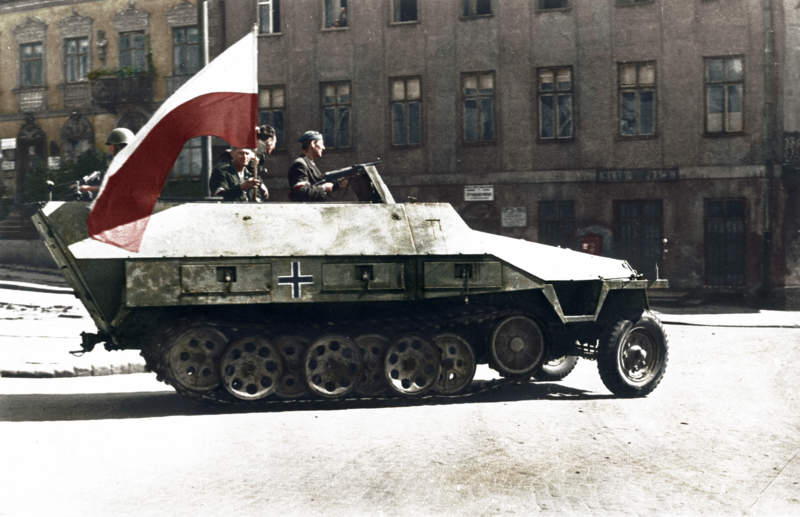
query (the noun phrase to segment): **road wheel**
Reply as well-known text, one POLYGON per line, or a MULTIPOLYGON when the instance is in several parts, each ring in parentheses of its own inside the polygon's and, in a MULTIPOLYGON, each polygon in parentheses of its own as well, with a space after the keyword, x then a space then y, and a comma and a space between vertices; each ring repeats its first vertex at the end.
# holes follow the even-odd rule
POLYGON ((599 373, 603 383, 614 394, 621 397, 644 397, 653 391, 663 378, 668 360, 668 340, 661 322, 649 311, 640 311, 627 312, 605 330, 599 342, 597 359, 599 373))
POLYGON ((224 334, 215 328, 199 326, 190 328, 180 333, 166 343, 166 361, 170 377, 176 383, 189 390, 203 392, 210 391, 217 387, 220 381, 219 366, 219 360, 228 344, 228 340, 224 334))
POLYGON ((514 315, 504 319, 497 324, 492 332, 489 349, 492 364, 502 376, 516 376, 529 375, 542 365, 546 350, 546 342, 541 326, 534 320, 524 315, 514 315))
POLYGON ((341 397, 354 389, 361 376, 363 365, 362 359, 357 347, 351 340, 344 336, 338 335, 325 335, 313 343, 306 354, 305 365, 305 372, 310 388, 318 394, 328 398, 341 397))
POLYGON ((375 334, 370 334, 357 337, 354 341, 359 349, 364 363, 364 367, 360 381, 355 389, 356 393, 363 396, 372 397, 379 396, 385 393, 388 387, 383 365, 384 365, 384 355, 389 345, 389 341, 386 337, 375 334))
POLYGON ((555 358, 551 358, 544 363, 540 371, 534 374, 534 378, 539 381, 559 381, 563 379, 573 371, 578 361, 579 357, 575 356, 562 356, 555 358))
POLYGON ((442 366, 441 373, 432 390, 436 393, 446 395, 452 395, 462 392, 471 382, 476 372, 476 360, 474 352, 468 343, 462 337, 452 334, 443 334, 434 338, 434 343, 439 350, 442 366))
POLYGON ((296 398, 306 394, 308 391, 308 383, 304 376, 303 358, 304 358, 309 346, 308 340, 298 336, 292 336, 288 335, 275 338, 273 341, 283 360, 284 368, 283 374, 275 390, 276 395, 285 398, 296 398))
POLYGON ((245 400, 256 400, 266 397, 274 391, 282 375, 283 369, 279 353, 271 343, 259 337, 249 336, 237 340, 228 347, 221 361, 222 379, 226 389, 236 397, 245 400))
POLYGON ((389 385, 394 391, 402 395, 411 396, 420 395, 431 389, 438 380, 441 368, 438 350, 430 340, 421 334, 411 333, 402 336, 394 340, 387 351, 384 366, 389 385))

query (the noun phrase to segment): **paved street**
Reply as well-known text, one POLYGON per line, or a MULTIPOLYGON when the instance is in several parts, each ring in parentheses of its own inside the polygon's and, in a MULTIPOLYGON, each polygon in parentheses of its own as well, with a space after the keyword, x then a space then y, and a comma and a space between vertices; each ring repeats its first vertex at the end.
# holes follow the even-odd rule
MULTIPOLYGON (((671 348, 669 365, 663 382, 647 399, 615 399, 602 385, 593 362, 583 360, 564 382, 525 385, 451 402, 352 402, 333 405, 284 404, 247 411, 203 408, 184 401, 148 374, 51 378, 0 378, 0 456, 7 467, 0 471, 0 515, 20 516, 199 515, 533 515, 799 515, 800 511, 800 414, 795 383, 800 371, 800 330, 794 326, 797 313, 762 314, 746 309, 720 309, 699 319, 702 308, 662 317, 666 319, 764 322, 762 328, 667 325, 671 348)), ((74 336, 83 318, 60 318, 41 308, 67 305, 45 293, 23 295, 16 293, 17 301, 29 295, 30 314, 1 324, 18 334, 0 337, 0 370, 7 360, 42 370, 49 366, 28 364, 34 355, 77 348, 74 336)), ((479 378, 492 377, 492 371, 481 367, 479 378)), ((63 367, 55 358, 50 369, 63 367)))

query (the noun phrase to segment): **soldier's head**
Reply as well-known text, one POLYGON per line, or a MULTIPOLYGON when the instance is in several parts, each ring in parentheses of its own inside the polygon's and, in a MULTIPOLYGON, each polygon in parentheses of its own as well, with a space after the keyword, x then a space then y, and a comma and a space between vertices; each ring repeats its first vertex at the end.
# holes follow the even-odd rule
POLYGON ((258 127, 258 139, 265 143, 268 156, 275 149, 276 141, 276 133, 275 129, 271 126, 267 125, 263 125, 258 127))
POLYGON ((107 136, 106 144, 113 157, 116 156, 120 151, 133 141, 134 135, 132 131, 126 128, 116 128, 107 136))
POLYGON ((325 147, 322 135, 318 132, 314 131, 307 131, 297 140, 301 143, 302 153, 313 161, 316 158, 321 157, 325 147))
POLYGON ((240 171, 246 167, 250 161, 254 156, 254 153, 252 149, 244 148, 237 148, 235 147, 231 149, 232 160, 233 164, 237 171, 240 171))

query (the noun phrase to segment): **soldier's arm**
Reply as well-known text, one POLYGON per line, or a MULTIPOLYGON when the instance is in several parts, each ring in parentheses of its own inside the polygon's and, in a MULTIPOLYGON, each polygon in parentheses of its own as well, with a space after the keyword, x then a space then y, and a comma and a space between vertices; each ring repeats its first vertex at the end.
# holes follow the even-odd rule
POLYGON ((319 186, 315 187, 310 184, 308 176, 308 168, 301 162, 296 162, 292 164, 289 173, 289 183, 292 190, 292 199, 296 201, 321 201, 326 199, 326 193, 323 186, 319 186))
POLYGON ((222 170, 214 170, 209 181, 210 190, 213 196, 221 196, 226 201, 234 201, 242 197, 243 191, 240 184, 232 184, 227 175, 223 174, 222 170))

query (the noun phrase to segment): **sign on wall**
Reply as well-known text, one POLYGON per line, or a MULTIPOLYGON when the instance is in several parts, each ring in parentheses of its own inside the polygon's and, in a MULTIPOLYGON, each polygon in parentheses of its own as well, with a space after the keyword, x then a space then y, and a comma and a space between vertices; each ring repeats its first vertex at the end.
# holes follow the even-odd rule
POLYGON ((464 201, 494 201, 494 185, 468 185, 464 187, 464 201))
POLYGON ((503 207, 501 211, 501 221, 502 227, 508 228, 519 227, 527 227, 527 207, 503 207))

